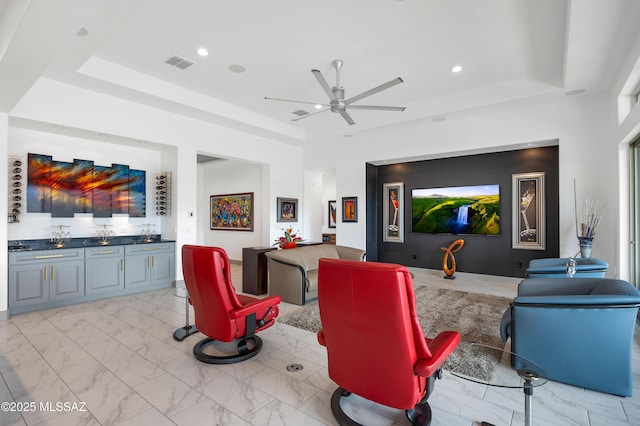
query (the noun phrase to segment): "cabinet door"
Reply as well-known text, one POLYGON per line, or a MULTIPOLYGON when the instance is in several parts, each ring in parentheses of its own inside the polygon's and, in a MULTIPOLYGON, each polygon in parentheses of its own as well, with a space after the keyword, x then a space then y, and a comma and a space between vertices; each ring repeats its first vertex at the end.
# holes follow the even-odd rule
POLYGON ((85 275, 84 266, 84 261, 61 261, 51 263, 50 268, 50 300, 52 301, 77 297, 84 296, 84 279, 85 275))
POLYGON ((23 306, 41 303, 45 303, 49 301, 49 286, 48 275, 48 264, 33 264, 27 265, 10 266, 9 270, 9 306, 14 307, 23 306))
POLYGON ((131 289, 150 286, 151 256, 146 254, 134 255, 130 255, 128 254, 125 259, 125 289, 131 289))
POLYGON ((85 263, 85 286, 87 295, 114 291, 123 290, 125 286, 124 277, 125 277, 124 268, 124 256, 118 257, 105 257, 101 258, 87 259, 85 263))
POLYGON ((174 270, 175 268, 175 261, 173 252, 156 252, 151 257, 151 287, 166 287, 170 286, 175 278, 174 270))

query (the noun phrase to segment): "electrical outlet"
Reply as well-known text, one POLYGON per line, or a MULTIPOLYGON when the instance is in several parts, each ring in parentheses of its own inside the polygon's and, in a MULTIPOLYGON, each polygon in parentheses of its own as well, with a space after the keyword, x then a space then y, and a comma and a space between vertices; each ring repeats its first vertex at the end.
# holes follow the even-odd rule
POLYGON ((413 260, 416 260, 417 259, 417 255, 413 254, 412 257, 413 260))

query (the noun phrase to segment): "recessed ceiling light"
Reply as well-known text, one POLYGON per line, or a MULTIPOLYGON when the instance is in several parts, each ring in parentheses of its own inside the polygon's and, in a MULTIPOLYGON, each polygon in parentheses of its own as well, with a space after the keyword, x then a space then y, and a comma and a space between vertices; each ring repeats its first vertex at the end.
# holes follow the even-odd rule
POLYGON ((451 72, 456 73, 458 73, 462 71, 462 67, 458 65, 457 65, 453 67, 452 66, 451 72))
POLYGON ((318 104, 316 104, 315 107, 315 109, 321 109, 322 107, 322 105, 318 104))
POLYGON ((207 49, 203 47, 199 48, 198 48, 196 52, 199 56, 205 57, 209 54, 207 49))
POLYGON ((242 73, 246 71, 246 69, 244 66, 236 64, 232 64, 227 68, 231 71, 237 73, 242 73))

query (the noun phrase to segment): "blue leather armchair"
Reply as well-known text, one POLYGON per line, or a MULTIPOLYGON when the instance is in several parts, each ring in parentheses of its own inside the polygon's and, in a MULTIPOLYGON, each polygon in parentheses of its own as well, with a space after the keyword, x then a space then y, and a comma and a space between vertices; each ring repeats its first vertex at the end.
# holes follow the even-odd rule
POLYGON ((632 351, 633 337, 640 300, 640 292, 626 281, 603 278, 568 279, 564 278, 531 278, 520 281, 518 294, 502 317, 501 335, 504 342, 511 337, 511 351, 535 363, 545 370, 548 379, 621 396, 632 396, 632 351))
MULTIPOLYGON (((528 278, 567 278, 566 265, 570 258, 544 258, 540 259, 534 259, 530 261, 525 276, 528 278)), ((589 277, 600 278, 604 278, 608 268, 608 263, 602 259, 592 258, 574 258, 576 265, 576 271, 573 278, 584 278, 589 277)))

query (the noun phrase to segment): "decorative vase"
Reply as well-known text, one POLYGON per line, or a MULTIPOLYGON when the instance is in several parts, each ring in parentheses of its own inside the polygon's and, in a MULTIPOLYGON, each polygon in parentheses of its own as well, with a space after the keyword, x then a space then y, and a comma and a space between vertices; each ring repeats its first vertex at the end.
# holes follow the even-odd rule
POLYGON ((580 250, 580 254, 581 258, 591 258, 592 246, 593 241, 593 237, 578 237, 580 250))

